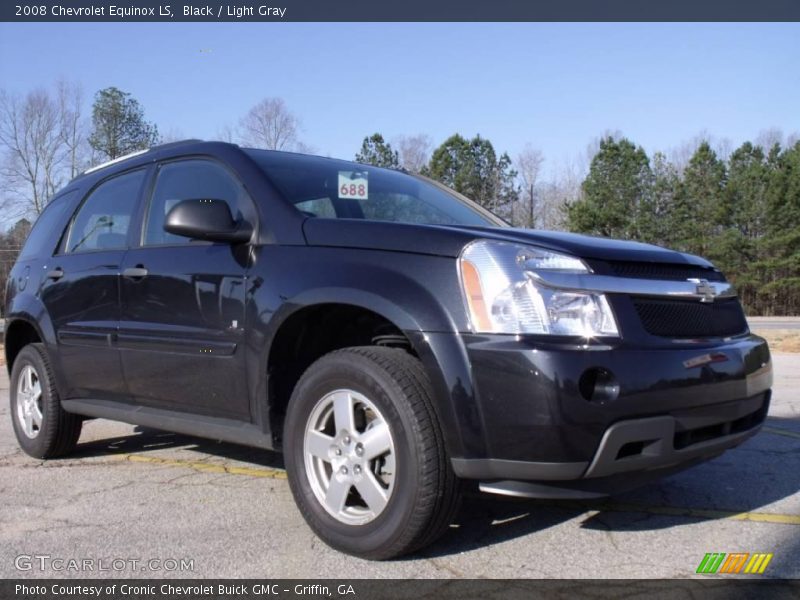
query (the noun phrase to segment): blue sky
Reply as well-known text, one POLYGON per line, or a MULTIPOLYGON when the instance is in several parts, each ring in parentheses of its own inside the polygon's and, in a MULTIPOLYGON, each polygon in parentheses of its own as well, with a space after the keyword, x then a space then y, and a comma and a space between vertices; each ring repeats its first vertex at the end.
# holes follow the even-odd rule
POLYGON ((302 139, 322 154, 351 159, 365 136, 379 130, 387 137, 427 132, 437 144, 454 132, 488 137, 499 150, 515 155, 527 142, 543 150, 550 166, 583 152, 590 140, 609 130, 619 130, 649 151, 676 147, 703 131, 739 143, 772 126, 788 132, 800 130, 800 24, 367 24, 245 24, 241 23, 179 24, 0 24, 0 29, 0 87, 21 92, 48 85, 60 77, 82 82, 88 103, 95 90, 113 85, 132 93, 162 130, 211 140, 225 123, 233 125, 248 108, 265 96, 281 96, 303 121, 302 139))

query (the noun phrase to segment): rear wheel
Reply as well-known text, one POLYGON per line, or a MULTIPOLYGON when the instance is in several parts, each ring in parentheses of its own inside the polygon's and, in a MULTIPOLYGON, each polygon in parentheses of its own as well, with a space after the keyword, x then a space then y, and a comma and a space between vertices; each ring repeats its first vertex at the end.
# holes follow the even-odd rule
POLYGON ((43 344, 36 343, 28 345, 21 350, 14 361, 10 385, 10 405, 13 425, 16 437, 21 448, 32 457, 45 459, 65 455, 75 448, 81 431, 82 423, 81 417, 67 413, 62 409, 54 381, 49 359, 43 344))
POLYGON ((385 559, 413 551, 431 542, 447 528, 457 507, 457 483, 445 453, 440 428, 433 409, 430 385, 419 362, 402 350, 376 347, 360 347, 336 351, 321 358, 306 371, 295 388, 286 419, 284 451, 291 488, 301 512, 311 527, 326 543, 344 552, 371 559, 385 559))

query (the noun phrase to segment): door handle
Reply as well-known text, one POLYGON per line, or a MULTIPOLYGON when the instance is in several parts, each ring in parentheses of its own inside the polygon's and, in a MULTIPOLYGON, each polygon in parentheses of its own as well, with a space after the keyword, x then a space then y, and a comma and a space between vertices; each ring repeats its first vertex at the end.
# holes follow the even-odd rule
POLYGON ((58 267, 46 273, 46 278, 56 281, 64 276, 64 272, 62 268, 58 267))
POLYGON ((148 274, 148 270, 141 265, 137 265, 136 267, 132 267, 124 269, 122 273, 123 276, 132 279, 140 279, 146 277, 148 274))

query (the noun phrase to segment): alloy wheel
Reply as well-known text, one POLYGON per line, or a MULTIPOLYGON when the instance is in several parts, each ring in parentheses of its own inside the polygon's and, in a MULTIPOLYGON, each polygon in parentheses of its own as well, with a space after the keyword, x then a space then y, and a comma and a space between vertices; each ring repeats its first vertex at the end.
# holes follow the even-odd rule
POLYGON ((387 506, 394 488, 395 474, 395 448, 392 433, 387 422, 373 402, 357 391, 341 389, 326 394, 312 410, 306 425, 304 439, 304 456, 306 472, 311 487, 317 499, 329 514, 339 521, 349 525, 362 525, 376 519, 387 506))
POLYGON ((32 365, 26 365, 21 372, 18 380, 16 401, 17 409, 17 418, 23 432, 28 438, 33 439, 38 436, 43 424, 42 389, 41 381, 37 372, 32 365))

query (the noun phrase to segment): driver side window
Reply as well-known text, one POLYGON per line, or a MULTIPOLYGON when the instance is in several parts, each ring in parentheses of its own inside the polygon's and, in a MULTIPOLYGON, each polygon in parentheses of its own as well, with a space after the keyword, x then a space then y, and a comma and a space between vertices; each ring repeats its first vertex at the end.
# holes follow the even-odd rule
POLYGON ((213 161, 205 160, 187 160, 163 164, 159 169, 146 216, 143 240, 143 246, 187 244, 191 242, 189 238, 168 233, 163 229, 167 213, 180 201, 191 199, 214 199, 226 201, 236 222, 242 219, 242 209, 246 193, 240 183, 225 169, 213 161))

